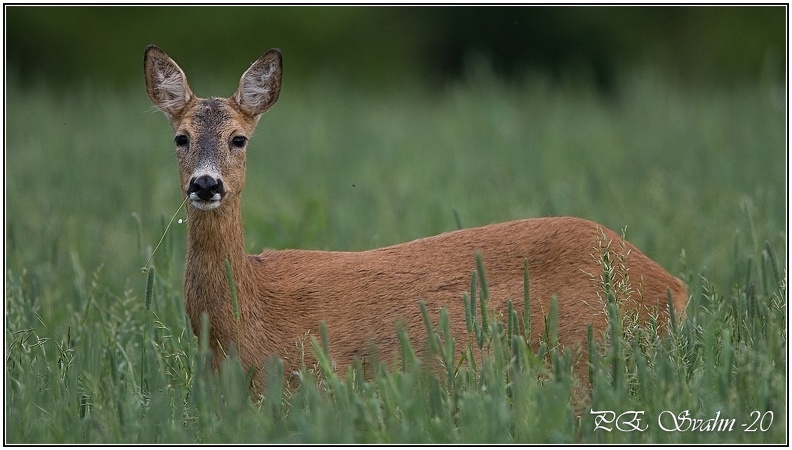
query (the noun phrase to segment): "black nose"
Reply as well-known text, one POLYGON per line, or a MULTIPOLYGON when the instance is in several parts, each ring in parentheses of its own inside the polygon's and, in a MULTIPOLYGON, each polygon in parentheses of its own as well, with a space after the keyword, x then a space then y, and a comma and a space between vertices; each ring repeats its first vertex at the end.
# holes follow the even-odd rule
POLYGON ((219 193, 221 197, 225 194, 222 179, 216 179, 208 175, 204 175, 202 176, 191 180, 188 190, 188 195, 193 193, 197 194, 198 198, 205 201, 212 200, 215 195, 219 193))

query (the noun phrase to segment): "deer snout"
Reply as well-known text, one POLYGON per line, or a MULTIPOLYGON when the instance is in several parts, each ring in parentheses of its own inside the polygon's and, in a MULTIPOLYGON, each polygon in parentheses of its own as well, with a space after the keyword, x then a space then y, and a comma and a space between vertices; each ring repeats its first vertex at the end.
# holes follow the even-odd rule
POLYGON ((189 198, 194 206, 200 209, 212 209, 217 207, 225 194, 222 178, 209 175, 203 175, 198 177, 193 177, 190 181, 187 193, 189 198))

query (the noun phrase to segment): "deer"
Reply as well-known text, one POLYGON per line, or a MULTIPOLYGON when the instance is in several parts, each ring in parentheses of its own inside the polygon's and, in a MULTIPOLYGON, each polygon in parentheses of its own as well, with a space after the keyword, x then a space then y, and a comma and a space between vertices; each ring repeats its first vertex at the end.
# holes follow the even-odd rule
MULTIPOLYGON (((530 301, 531 334, 524 337, 534 349, 544 334, 543 322, 554 300, 557 306, 557 331, 559 344, 578 350, 580 378, 586 378, 587 327, 603 334, 608 324, 601 276, 602 268, 596 254, 604 241, 618 243, 623 269, 615 271, 613 283, 629 282, 632 288, 621 304, 623 313, 635 313, 644 320, 654 314, 667 324, 671 306, 681 317, 687 303, 686 285, 613 231, 586 219, 565 216, 524 219, 453 231, 368 251, 269 250, 253 255, 246 254, 241 208, 248 144, 261 116, 278 101, 282 78, 282 56, 279 49, 271 49, 253 62, 241 77, 237 90, 229 97, 199 98, 193 93, 181 68, 160 48, 152 44, 145 49, 144 68, 147 93, 155 107, 164 113, 172 126, 182 196, 186 199, 187 229, 183 303, 194 334, 199 335, 202 314, 208 317, 209 345, 215 366, 234 348, 244 368, 260 373, 267 362, 278 357, 288 375, 313 358, 298 343, 307 336, 318 336, 324 323, 331 357, 339 373, 374 350, 380 361, 396 361, 401 353, 396 327, 402 327, 416 341, 428 335, 419 305, 422 301, 435 324, 441 309, 447 310, 452 337, 459 343, 468 342, 462 296, 470 289, 476 254, 486 266, 489 291, 489 310, 503 312, 509 299, 522 299, 527 287, 530 301), (238 309, 232 309, 232 280, 238 309), (529 277, 528 288, 524 282, 525 268, 529 277)), ((420 346, 415 351, 420 359, 428 355, 420 346)))

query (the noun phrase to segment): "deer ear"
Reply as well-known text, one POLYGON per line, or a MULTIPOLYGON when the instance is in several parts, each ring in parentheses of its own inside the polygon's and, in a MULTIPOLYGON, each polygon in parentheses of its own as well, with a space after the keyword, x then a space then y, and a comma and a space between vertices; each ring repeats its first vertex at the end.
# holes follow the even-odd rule
POLYGON ((271 49, 254 62, 246 72, 242 75, 238 89, 233 97, 244 112, 256 118, 268 110, 277 100, 280 92, 282 71, 282 57, 279 49, 271 49))
POLYGON ((187 82, 185 74, 171 58, 155 45, 150 45, 146 48, 144 60, 144 69, 147 92, 153 104, 171 118, 179 114, 193 96, 187 82))

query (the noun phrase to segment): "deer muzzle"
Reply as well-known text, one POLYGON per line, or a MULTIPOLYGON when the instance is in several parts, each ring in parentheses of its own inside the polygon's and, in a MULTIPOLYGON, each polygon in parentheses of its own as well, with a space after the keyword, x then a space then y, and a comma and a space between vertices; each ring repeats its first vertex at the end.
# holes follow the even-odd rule
POLYGON ((191 179, 188 187, 187 194, 193 206, 202 210, 208 210, 213 209, 219 206, 221 201, 225 194, 222 178, 209 175, 203 175, 191 179))

